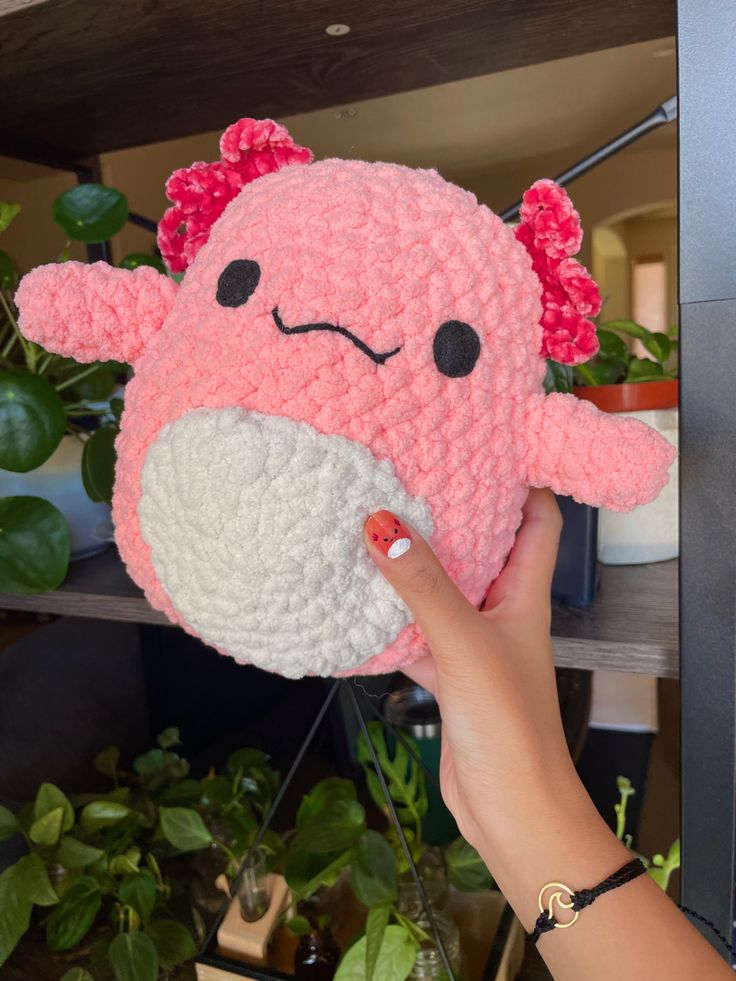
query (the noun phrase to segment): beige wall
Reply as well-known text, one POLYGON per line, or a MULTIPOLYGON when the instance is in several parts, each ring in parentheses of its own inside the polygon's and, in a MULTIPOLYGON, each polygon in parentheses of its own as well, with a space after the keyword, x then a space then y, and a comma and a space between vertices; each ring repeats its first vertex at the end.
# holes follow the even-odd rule
MULTIPOLYGON (((22 210, 8 229, 0 235, 0 247, 10 255, 20 272, 26 272, 35 265, 55 261, 66 244, 66 238, 63 232, 52 220, 53 199, 75 184, 73 175, 52 172, 49 176, 25 181, 3 177, 0 166, 0 200, 20 204, 22 210)), ((81 260, 85 258, 84 246, 75 243, 72 247, 72 256, 81 260)))

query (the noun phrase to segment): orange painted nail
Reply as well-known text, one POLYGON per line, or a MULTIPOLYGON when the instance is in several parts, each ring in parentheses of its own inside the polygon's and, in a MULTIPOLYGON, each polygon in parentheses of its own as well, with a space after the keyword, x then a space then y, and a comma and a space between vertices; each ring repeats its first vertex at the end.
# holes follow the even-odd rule
POLYGON ((408 528, 392 512, 381 510, 370 516, 366 523, 365 528, 368 538, 389 558, 394 559, 403 555, 410 549, 412 542, 412 537, 408 528))

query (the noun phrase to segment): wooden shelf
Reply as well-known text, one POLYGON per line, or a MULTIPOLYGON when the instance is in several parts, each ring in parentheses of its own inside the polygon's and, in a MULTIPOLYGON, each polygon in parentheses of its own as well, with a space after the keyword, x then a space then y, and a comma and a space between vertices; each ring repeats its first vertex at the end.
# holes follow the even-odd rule
MULTIPOLYGON (((601 566, 600 588, 595 602, 585 610, 556 606, 553 616, 553 637, 556 662, 561 667, 615 670, 674 678, 678 676, 678 562, 672 561, 650 565, 630 566, 601 566)), ((0 608, 148 624, 170 624, 164 616, 150 606, 139 589, 128 577, 116 551, 112 548, 99 556, 71 564, 67 579, 59 590, 39 595, 0 594, 0 608)))

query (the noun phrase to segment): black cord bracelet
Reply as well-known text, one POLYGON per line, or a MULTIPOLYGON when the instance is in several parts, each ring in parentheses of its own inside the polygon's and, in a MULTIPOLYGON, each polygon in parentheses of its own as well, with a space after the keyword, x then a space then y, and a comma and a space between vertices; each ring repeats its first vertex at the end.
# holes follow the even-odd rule
POLYGON ((566 928, 571 926, 577 921, 580 911, 591 905, 599 896, 635 879, 646 871, 644 864, 636 857, 592 889, 580 889, 574 892, 562 883, 556 882, 547 883, 540 891, 538 899, 540 914, 536 921, 534 929, 527 937, 535 945, 543 934, 557 928, 566 928), (556 919, 553 911, 556 902, 561 909, 570 910, 575 914, 569 921, 562 923, 556 919), (569 897, 569 902, 562 899, 566 893, 569 897))

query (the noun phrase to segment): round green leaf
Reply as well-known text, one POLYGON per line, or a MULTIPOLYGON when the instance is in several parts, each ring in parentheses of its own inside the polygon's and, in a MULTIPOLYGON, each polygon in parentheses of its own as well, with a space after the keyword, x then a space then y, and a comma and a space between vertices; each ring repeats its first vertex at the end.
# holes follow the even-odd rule
POLYGON ((597 335, 600 346, 598 357, 605 359, 615 359, 627 363, 629 356, 629 351, 626 344, 618 335, 611 331, 603 329, 599 329, 597 335))
POLYGON ((147 923, 154 908, 156 897, 156 883, 152 874, 147 869, 128 874, 119 885, 117 892, 117 896, 120 902, 133 908, 138 914, 143 922, 147 923))
POLYGON ((67 869, 83 868, 95 862, 104 855, 104 851, 82 842, 72 836, 64 836, 61 841, 56 853, 56 861, 67 869))
POLYGON ((296 936, 302 936, 308 934, 312 928, 306 917, 302 916, 295 916, 287 921, 286 924, 287 928, 296 936))
POLYGON ((0 289, 9 290, 14 290, 18 282, 18 272, 10 256, 4 251, 0 249, 0 289))
POLYGON ((40 786, 35 799, 33 814, 35 819, 42 817, 55 808, 62 807, 63 813, 62 831, 66 832, 74 826, 74 811, 71 803, 64 793, 52 783, 44 782, 40 786))
POLYGON ((111 943, 108 952, 108 958, 117 981, 157 981, 159 969, 159 960, 157 950, 153 940, 145 934, 139 931, 133 931, 128 933, 118 934, 111 943))
POLYGON ((74 396, 76 400, 85 400, 89 402, 100 402, 108 399, 115 389, 116 384, 115 371, 108 363, 100 362, 97 369, 70 386, 69 390, 74 396))
POLYGON ((88 183, 78 185, 57 197, 53 206, 53 219, 71 239, 88 243, 98 243, 108 240, 123 228, 128 218, 128 205, 125 196, 116 190, 99 184, 88 183))
POLYGON ((180 965, 194 957, 196 953, 196 946, 190 933, 181 923, 168 919, 156 921, 148 925, 145 932, 153 941, 157 950, 161 966, 165 968, 172 968, 180 965))
POLYGON ((23 896, 19 894, 14 881, 11 867, 0 876, 0 966, 5 962, 29 926, 32 907, 32 903, 23 896))
POLYGON ((397 873, 395 856, 391 846, 381 834, 367 829, 356 846, 352 865, 351 882, 356 898, 364 905, 370 908, 376 905, 395 901, 397 896, 397 873))
POLYGON ((29 836, 32 841, 37 844, 50 846, 56 844, 61 836, 63 819, 64 815, 63 808, 59 806, 55 808, 33 822, 30 828, 29 836))
POLYGON ((212 842, 212 836, 204 824, 199 813, 189 808, 175 807, 159 807, 159 814, 162 832, 168 841, 180 851, 194 851, 209 846, 212 842))
POLYGON ((626 382, 631 382, 655 380, 661 380, 663 373, 662 365, 649 359, 635 357, 630 360, 626 377, 626 382))
POLYGON ((118 431, 108 428, 103 428, 95 431, 85 443, 83 452, 81 473, 84 486, 88 495, 93 501, 111 503, 113 491, 115 475, 116 454, 114 446, 118 431))
MULTIPOLYGON (((375 965, 374 978, 384 981, 405 981, 413 969, 416 957, 416 949, 407 929, 403 926, 394 925, 386 927, 375 965)), ((335 976, 335 981, 366 981, 366 959, 367 939, 365 935, 350 948, 341 963, 335 976)))
POLYGON ((460 837, 449 845, 445 852, 445 856, 450 882, 458 889, 465 892, 473 892, 486 890, 492 888, 493 880, 485 864, 476 850, 464 838, 460 837))
POLYGON ((74 881, 66 891, 46 922, 46 941, 51 950, 58 951, 70 949, 80 942, 90 929, 101 906, 102 899, 97 882, 89 876, 82 876, 74 881))
POLYGON ((11 811, 0 805, 0 842, 10 837, 19 830, 19 824, 17 819, 11 811))
POLYGON ((319 854, 341 850, 351 847, 360 837, 364 830, 365 812, 362 806, 355 800, 334 800, 329 803, 316 817, 305 823, 299 831, 296 840, 299 848, 309 853, 319 854))
POLYGON ((57 390, 45 379, 36 375, 1 371, 0 376, 0 468, 16 472, 27 472, 36 468, 46 461, 57 448, 65 431, 66 421, 63 404, 57 390))
POLYGON ((647 337, 642 339, 642 343, 649 353, 655 358, 657 362, 664 363, 669 358, 671 349, 671 341, 665 333, 654 332, 647 337))
POLYGON ((0 498, 0 592, 25 593, 47 592, 58 587, 66 576, 70 551, 70 535, 67 521, 58 509, 48 501, 34 497, 19 496, 0 498))
POLYGON ((63 975, 60 981, 94 981, 93 975, 92 975, 82 967, 73 967, 63 975))
POLYGON ((91 802, 84 807, 81 814, 81 823, 84 830, 89 833, 114 825, 127 817, 132 812, 130 808, 118 802, 104 799, 100 799, 91 802))
POLYGON ((147 253, 135 252, 127 255, 120 261, 119 266, 126 269, 133 270, 141 266, 149 266, 155 268, 161 273, 166 275, 166 268, 160 257, 147 253))
POLYGON ((38 854, 32 852, 20 859, 12 867, 12 879, 15 883, 18 893, 33 904, 46 907, 56 905, 59 901, 59 897, 50 882, 45 864, 38 854))

